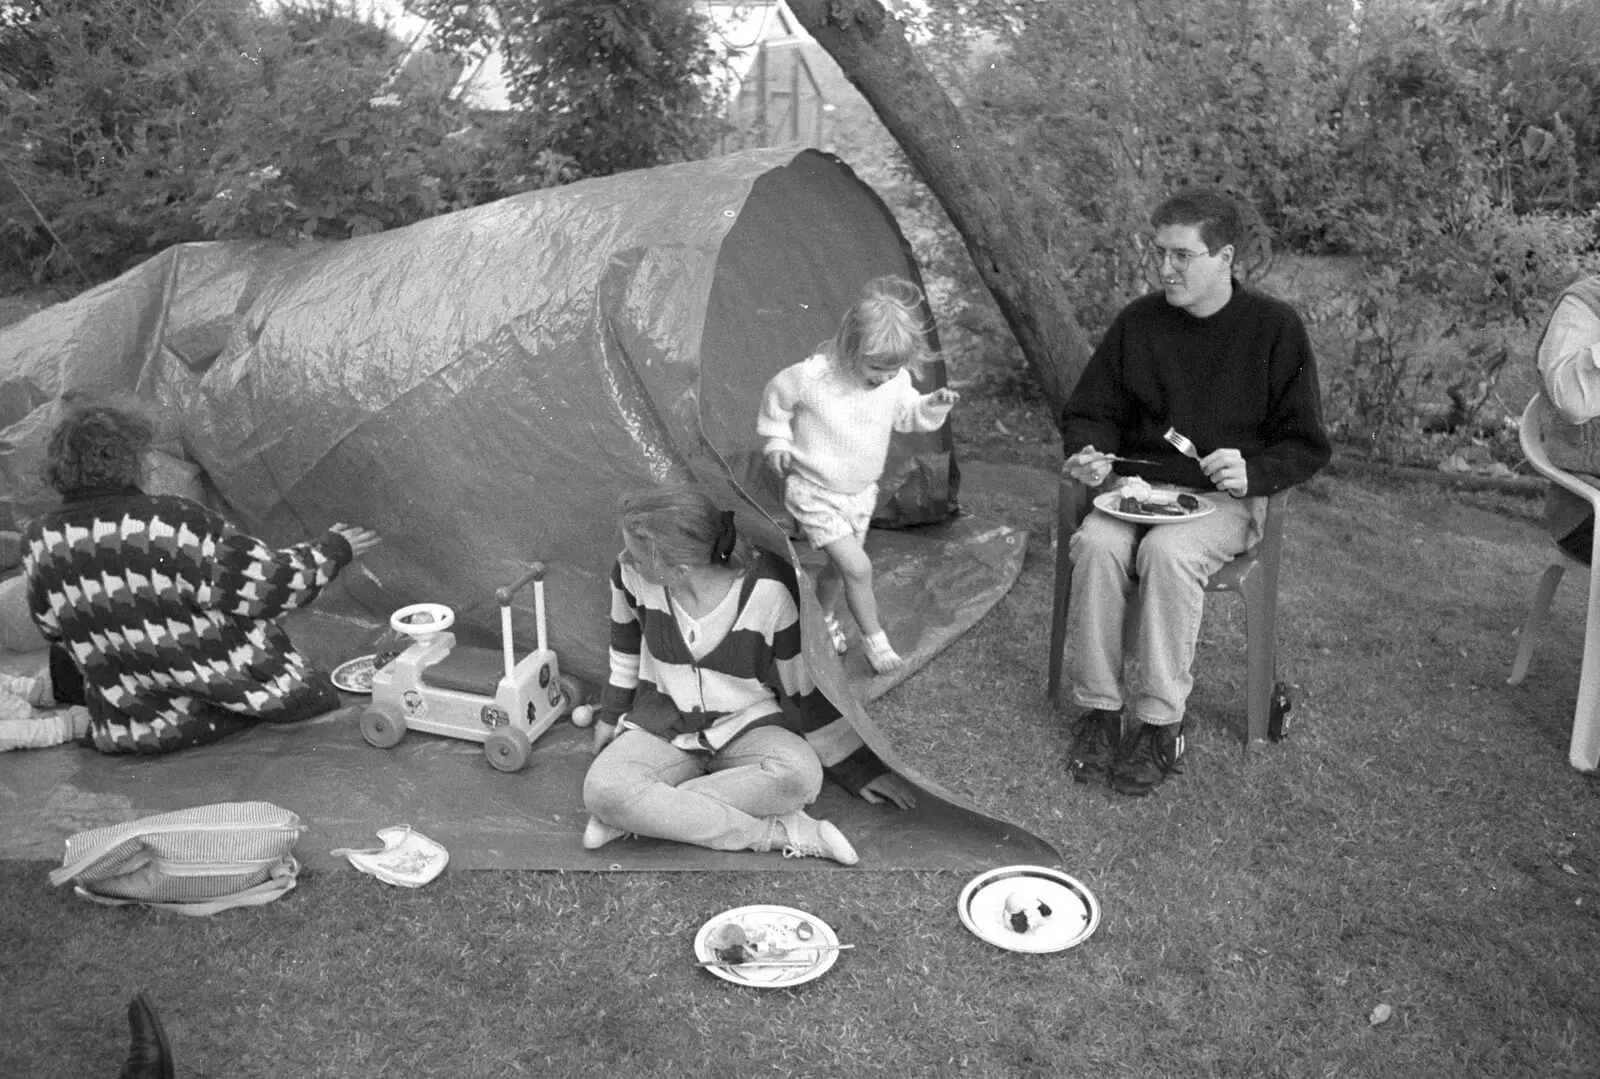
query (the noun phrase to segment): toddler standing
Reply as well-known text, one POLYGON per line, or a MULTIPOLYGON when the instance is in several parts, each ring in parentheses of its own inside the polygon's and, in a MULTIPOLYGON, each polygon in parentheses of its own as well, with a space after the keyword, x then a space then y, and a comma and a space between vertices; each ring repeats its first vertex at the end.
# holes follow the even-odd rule
POLYGON ((902 277, 880 277, 868 283, 861 298, 847 311, 833 340, 823 343, 816 354, 779 372, 766 386, 757 427, 766 461, 784 480, 784 502, 814 548, 823 550, 829 559, 816 584, 835 650, 845 652, 846 638, 831 608, 841 589, 860 628, 867 658, 874 671, 888 673, 903 665, 879 622, 870 561, 863 547, 893 431, 932 431, 941 426, 960 395, 944 387, 922 395, 911 379, 927 358, 921 289, 902 277))

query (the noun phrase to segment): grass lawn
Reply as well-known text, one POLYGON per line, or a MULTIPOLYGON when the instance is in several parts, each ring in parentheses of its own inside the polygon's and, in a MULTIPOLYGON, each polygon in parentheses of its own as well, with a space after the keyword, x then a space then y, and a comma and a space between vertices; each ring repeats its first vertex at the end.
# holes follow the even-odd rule
MULTIPOLYGON (((1019 495, 969 490, 965 502, 1034 529, 1022 579, 981 624, 873 710, 913 762, 981 806, 1050 838, 1104 906, 1100 930, 1081 947, 1048 957, 1004 953, 966 933, 954 910, 965 873, 645 874, 453 872, 412 893, 349 871, 306 873, 298 890, 275 904, 205 919, 88 905, 47 885, 47 863, 0 863, 0 1077, 111 1079, 125 1051, 125 1000, 143 987, 165 1015, 183 1079, 266 1076, 788 1076, 1582 1076, 1600 1075, 1600 785, 1565 764, 1582 635, 1582 584, 1566 581, 1526 683, 1504 685, 1521 612, 1547 556, 1526 499, 1319 477, 1292 499, 1278 644, 1296 701, 1290 741, 1244 755, 1237 738, 1244 670, 1242 611, 1234 597, 1213 597, 1201 641, 1188 772, 1143 801, 1067 781, 1065 721, 1043 701, 1050 584, 1049 509, 1019 495), (703 920, 733 904, 784 902, 812 911, 856 945, 824 979, 795 989, 760 992, 727 985, 693 966, 691 939, 703 920), (1368 1022, 1379 1003, 1393 1009, 1386 1023, 1368 1022)), ((973 400, 956 411, 968 455, 1051 466, 1057 453, 1036 410, 973 400)))

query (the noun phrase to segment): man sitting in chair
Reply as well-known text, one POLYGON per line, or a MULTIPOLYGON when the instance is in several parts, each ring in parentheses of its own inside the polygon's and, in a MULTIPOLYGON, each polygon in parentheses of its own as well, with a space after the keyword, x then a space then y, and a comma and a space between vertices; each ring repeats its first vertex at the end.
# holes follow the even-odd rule
MULTIPOLYGON (((1547 408, 1543 417, 1544 445, 1551 464, 1562 470, 1583 474, 1590 479, 1600 474, 1600 275, 1579 279, 1560 294, 1537 348, 1537 360, 1545 395, 1553 408, 1547 408)), ((1588 564, 1592 548, 1593 515, 1588 501, 1551 483, 1546 505, 1546 526, 1559 546, 1575 558, 1588 564)))
POLYGON ((1091 512, 1070 539, 1072 660, 1070 679, 1074 702, 1087 710, 1074 724, 1070 769, 1077 782, 1108 774, 1112 790, 1141 797, 1182 768, 1185 710, 1207 579, 1260 538, 1267 495, 1306 480, 1328 461, 1331 451, 1321 418, 1319 385, 1312 350, 1301 320, 1287 304, 1243 287, 1231 274, 1244 231, 1239 205, 1218 191, 1186 190, 1162 203, 1152 214, 1152 262, 1162 288, 1125 306, 1100 342, 1059 418, 1067 476, 1092 488, 1131 476, 1212 496, 1213 513, 1150 527, 1091 512), (1130 600, 1137 604, 1137 636, 1124 695, 1124 616, 1130 600), (1170 429, 1192 441, 1193 456, 1185 456, 1163 438, 1170 429))

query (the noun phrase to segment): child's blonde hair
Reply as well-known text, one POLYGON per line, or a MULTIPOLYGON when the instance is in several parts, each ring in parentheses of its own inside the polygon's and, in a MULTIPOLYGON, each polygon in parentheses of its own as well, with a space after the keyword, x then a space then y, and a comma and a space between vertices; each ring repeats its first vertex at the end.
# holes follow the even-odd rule
POLYGON ((918 376, 928 357, 926 337, 928 326, 923 313, 923 292, 916 284, 903 277, 890 275, 873 279, 864 287, 862 296, 846 312, 836 335, 826 348, 834 367, 859 373, 867 356, 889 358, 918 376))
POLYGON ((626 495, 621 501, 620 526, 624 536, 635 542, 662 566, 718 564, 742 567, 751 565, 753 553, 750 543, 736 532, 731 511, 725 511, 702 486, 688 484, 626 495))

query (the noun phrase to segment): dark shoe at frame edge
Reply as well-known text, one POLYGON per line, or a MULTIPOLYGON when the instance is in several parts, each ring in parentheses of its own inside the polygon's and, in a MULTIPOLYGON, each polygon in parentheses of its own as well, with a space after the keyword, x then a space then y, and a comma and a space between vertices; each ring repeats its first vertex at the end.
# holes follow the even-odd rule
POLYGON ((129 1000, 128 1017, 130 1033, 129 1055, 119 1074, 119 1079, 174 1079, 174 1067, 169 1044, 163 1026, 153 1006, 143 992, 139 991, 129 1000))

